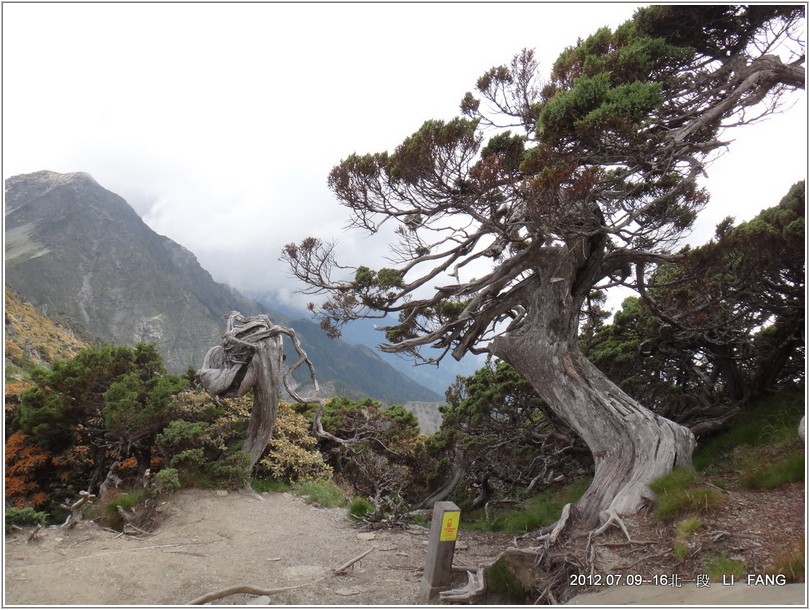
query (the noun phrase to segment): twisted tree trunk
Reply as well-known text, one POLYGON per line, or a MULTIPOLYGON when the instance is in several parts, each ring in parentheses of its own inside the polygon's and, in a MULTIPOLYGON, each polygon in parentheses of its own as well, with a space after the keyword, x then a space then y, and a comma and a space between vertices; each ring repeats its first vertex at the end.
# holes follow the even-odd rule
POLYGON ((527 291, 524 316, 513 330, 495 339, 488 347, 492 353, 510 363, 527 379, 554 412, 574 429, 591 450, 595 467, 594 481, 576 505, 585 521, 595 524, 617 514, 637 512, 651 495, 648 485, 651 480, 670 471, 674 466, 689 466, 696 441, 689 429, 657 415, 642 406, 616 386, 581 354, 577 341, 579 303, 571 290, 571 282, 555 276, 561 269, 557 265, 553 270, 541 271, 532 290, 527 291))
MULTIPOLYGON (((274 430, 282 384, 283 334, 294 338, 293 330, 272 324, 267 316, 244 317, 237 312, 230 312, 222 345, 213 347, 207 353, 202 367, 197 375, 208 393, 214 397, 231 397, 242 396, 253 388, 253 406, 247 435, 242 449, 251 456, 251 467, 260 459, 274 430)), ((294 341, 301 354, 300 346, 294 341)))

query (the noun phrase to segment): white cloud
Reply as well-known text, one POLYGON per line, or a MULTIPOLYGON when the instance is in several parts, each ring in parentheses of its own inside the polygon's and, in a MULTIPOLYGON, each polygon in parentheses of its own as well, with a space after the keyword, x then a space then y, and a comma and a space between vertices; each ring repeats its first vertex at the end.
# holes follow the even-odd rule
MULTIPOLYGON (((298 287, 278 260, 283 244, 311 235, 337 240, 348 259, 378 259, 388 252, 385 242, 342 230, 348 217, 325 186, 329 170, 349 154, 391 149, 428 119, 454 117, 461 97, 488 67, 506 62, 523 47, 536 47, 545 73, 561 50, 603 25, 615 26, 629 18, 637 5, 618 3, 355 4, 13 3, 3 7, 3 123, 4 177, 42 169, 89 172, 103 186, 127 199, 153 229, 190 249, 215 278, 239 288, 277 292, 281 301, 303 302, 290 294, 298 287)), ((728 156, 710 169, 711 190, 718 194, 706 214, 714 223, 753 204, 755 210, 774 204, 789 185, 805 176, 805 105, 790 112, 775 136, 777 121, 766 122, 741 160, 743 132, 728 156), (774 169, 761 170, 766 160, 774 169)))

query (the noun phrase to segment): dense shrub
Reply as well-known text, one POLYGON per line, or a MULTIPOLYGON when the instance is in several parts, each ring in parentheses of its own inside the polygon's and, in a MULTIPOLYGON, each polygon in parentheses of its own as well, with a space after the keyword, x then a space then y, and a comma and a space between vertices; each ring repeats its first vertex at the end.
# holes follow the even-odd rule
MULTIPOLYGON (((416 417, 400 406, 383 407, 380 403, 370 400, 353 401, 345 398, 335 398, 328 402, 322 414, 322 422, 324 429, 339 438, 351 440, 345 445, 329 440, 320 440, 320 450, 338 478, 351 486, 354 495, 368 499, 381 511, 393 502, 399 505, 416 503, 424 498, 428 491, 427 478, 436 460, 427 452, 426 437, 420 433, 416 417)), ((313 411, 299 408, 304 414, 311 418, 313 411)))
POLYGON ((176 470, 181 484, 185 486, 219 487, 235 487, 244 486, 250 478, 250 458, 241 450, 249 415, 249 404, 247 399, 227 399, 218 404, 205 394, 187 391, 177 395, 175 402, 176 419, 167 425, 156 437, 156 445, 170 467, 176 470))
POLYGON ((37 511, 29 507, 23 508, 7 507, 5 510, 5 532, 8 533, 13 525, 21 526, 38 525, 44 525, 47 521, 47 514, 41 511, 37 511))
POLYGON ((330 479, 334 471, 325 461, 318 449, 317 439, 311 433, 308 419, 292 409, 290 405, 282 401, 279 406, 279 410, 273 437, 269 440, 267 453, 255 466, 254 476, 261 478, 267 477, 292 483, 313 479, 330 479))
POLYGON ((54 363, 50 369, 40 368, 32 372, 33 385, 19 395, 19 402, 14 407, 6 455, 6 475, 10 476, 6 499, 18 505, 46 506, 51 513, 62 505, 75 500, 80 489, 96 493, 113 466, 134 459, 137 477, 153 466, 152 461, 155 435, 173 418, 173 396, 187 384, 186 379, 166 374, 161 357, 151 344, 138 344, 133 347, 108 345, 84 349, 72 358, 54 363))
POLYGON ((431 475, 431 484, 435 486, 451 478, 451 472, 460 471, 463 475, 452 496, 459 505, 468 510, 480 507, 492 499, 497 500, 506 497, 530 496, 544 489, 557 486, 562 481, 580 478, 589 474, 592 464, 589 451, 570 429, 551 413, 528 382, 512 367, 505 362, 489 363, 470 376, 458 379, 447 391, 448 406, 443 409, 443 421, 439 432, 428 441, 429 450, 440 460, 434 462, 436 469, 431 475))

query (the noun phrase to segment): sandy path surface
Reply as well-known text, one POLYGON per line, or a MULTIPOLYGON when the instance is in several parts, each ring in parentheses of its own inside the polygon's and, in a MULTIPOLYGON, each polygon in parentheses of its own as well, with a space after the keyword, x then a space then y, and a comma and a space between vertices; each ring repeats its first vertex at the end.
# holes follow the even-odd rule
MULTIPOLYGON (((218 604, 264 603, 298 605, 397 605, 417 603, 429 530, 414 525, 411 529, 364 532, 351 524, 345 509, 327 509, 310 506, 303 499, 286 493, 263 493, 264 502, 241 492, 228 493, 205 490, 184 490, 169 497, 161 507, 162 523, 152 536, 120 536, 86 522, 72 530, 50 528, 40 531, 37 541, 27 542, 24 532, 6 536, 4 605, 183 605, 202 595, 236 585, 250 585, 262 588, 304 586, 263 598, 241 594, 222 599, 218 604), (342 575, 333 575, 332 571, 374 546, 374 550, 342 575)), ((467 565, 497 554, 505 544, 486 534, 460 533, 455 562, 467 565)))
MULTIPOLYGON (((207 490, 185 490, 172 495, 160 506, 160 525, 152 536, 122 536, 86 521, 70 531, 52 527, 40 531, 35 541, 26 542, 27 532, 16 532, 5 537, 5 574, 4 605, 181 605, 210 592, 239 585, 267 588, 298 587, 266 597, 238 593, 221 599, 214 604, 333 605, 417 605, 429 530, 415 525, 408 529, 364 531, 352 524, 345 509, 317 508, 288 493, 262 493, 263 501, 244 493, 207 490), (372 548, 371 552, 342 575, 332 574, 335 569, 372 548)), ((576 597, 567 603, 600 607, 612 605, 670 606, 687 605, 806 605, 806 584, 777 587, 750 587, 739 583, 732 588, 713 583, 712 588, 682 587, 614 587, 576 597)), ((512 536, 461 530, 454 560, 455 565, 473 565, 492 558, 511 544, 512 536)), ((467 581, 463 573, 459 573, 459 583, 467 581)))

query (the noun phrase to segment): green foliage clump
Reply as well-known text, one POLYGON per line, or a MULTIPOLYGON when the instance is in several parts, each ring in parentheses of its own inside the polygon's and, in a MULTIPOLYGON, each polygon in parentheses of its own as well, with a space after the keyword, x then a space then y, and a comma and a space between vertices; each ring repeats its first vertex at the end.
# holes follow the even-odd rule
POLYGON ((724 555, 720 555, 712 558, 708 561, 705 567, 706 572, 713 581, 720 581, 725 577, 729 577, 742 578, 746 573, 746 568, 743 561, 736 559, 732 559, 724 555))
POLYGON ((318 442, 309 429, 309 420, 295 411, 285 402, 281 401, 273 437, 269 440, 267 453, 255 466, 254 476, 292 483, 309 479, 330 479, 334 471, 324 460, 323 456, 318 450, 318 442))
POLYGON ((348 511, 351 517, 357 520, 362 520, 369 515, 374 513, 375 508, 372 502, 364 498, 360 498, 356 498, 350 503, 348 511))
POLYGON ((173 493, 181 488, 181 484, 178 472, 175 468, 163 468, 155 475, 154 482, 158 491, 162 493, 173 493))
POLYGON ((454 466, 463 465, 464 474, 452 497, 466 510, 490 500, 514 495, 515 490, 528 488, 534 480, 534 489, 541 490, 545 484, 535 480, 545 468, 564 475, 570 479, 585 476, 590 471, 591 460, 581 441, 548 409, 533 387, 510 364, 501 361, 487 364, 468 377, 458 379, 446 392, 448 406, 442 409, 443 421, 439 432, 428 440, 430 451, 437 459, 435 469, 431 474, 432 480, 444 482, 454 466))
POLYGON ((650 488, 657 494, 657 503, 655 513, 656 517, 663 521, 672 520, 675 516, 685 512, 705 510, 717 506, 721 500, 721 496, 718 490, 705 486, 695 486, 697 475, 694 470, 678 468, 650 483, 650 488))
POLYGON ((250 468, 252 460, 251 456, 247 453, 241 450, 235 450, 221 456, 215 461, 210 464, 211 479, 219 486, 223 486, 234 489, 246 487, 250 481, 250 468))
POLYGON ((12 525, 23 526, 36 525, 40 525, 44 526, 47 522, 48 516, 45 512, 36 510, 30 507, 23 508, 9 507, 5 507, 5 533, 9 533, 12 525))
POLYGON ((247 399, 223 399, 221 407, 213 407, 211 399, 204 394, 192 392, 183 392, 176 397, 175 404, 177 418, 168 424, 156 437, 156 445, 171 467, 177 470, 182 486, 218 487, 235 488, 245 486, 250 479, 250 457, 241 450, 249 416, 249 404, 247 399))
POLYGON ((520 582, 516 577, 510 567, 510 563, 509 559, 505 557, 501 557, 491 566, 485 570, 485 578, 487 586, 494 593, 505 603, 510 604, 523 604, 526 600, 526 595, 520 582))
POLYGON ((298 495, 304 497, 311 503, 328 508, 337 508, 346 506, 348 499, 347 495, 337 484, 330 480, 313 481, 306 481, 300 482, 293 487, 294 492, 298 495))
POLYGON ((116 461, 136 464, 139 475, 153 467, 153 451, 156 434, 174 417, 174 396, 188 384, 185 378, 167 374, 161 357, 153 345, 140 343, 133 347, 106 345, 84 349, 70 359, 53 363, 50 369, 37 369, 32 374, 33 386, 21 394, 11 421, 11 438, 26 439, 20 449, 29 452, 33 448, 48 455, 48 467, 37 470, 27 467, 23 473, 26 481, 15 480, 11 491, 20 492, 20 484, 38 492, 32 498, 38 507, 48 503, 51 513, 62 503, 74 501, 76 489, 85 489, 89 481, 99 482, 116 461))
POLYGON ((326 439, 320 440, 320 450, 335 476, 350 486, 354 495, 373 499, 376 506, 400 506, 424 499, 427 493, 426 484, 427 474, 435 460, 428 452, 424 436, 420 432, 416 417, 401 406, 396 405, 385 408, 379 403, 369 399, 356 401, 346 398, 334 398, 324 406, 321 421, 324 429, 338 438, 356 439, 350 447, 326 439))
POLYGON ((518 503, 514 506, 490 517, 484 516, 482 521, 480 510, 469 513, 464 523, 466 527, 488 531, 497 531, 515 533, 526 533, 551 524, 558 521, 566 504, 574 503, 585 493, 591 482, 589 478, 568 483, 556 489, 549 489, 518 503))
POLYGON ((124 510, 129 511, 138 505, 145 499, 144 489, 134 489, 129 491, 123 492, 115 495, 104 503, 102 507, 103 518, 109 527, 119 530, 123 529, 125 522, 118 512, 118 505, 124 510))
MULTIPOLYGON (((655 299, 654 312, 641 298, 627 298, 609 325, 592 319, 582 333, 581 344, 584 353, 621 388, 657 413, 686 425, 725 416, 737 406, 742 406, 743 416, 761 400, 768 402, 774 390, 784 391, 804 384, 804 349, 801 330, 804 323, 804 279, 805 275, 804 236, 804 182, 796 183, 778 205, 764 210, 756 217, 735 227, 730 217, 717 225, 715 238, 700 247, 683 249, 679 261, 658 266, 647 283, 649 295, 655 299), (677 318, 677 326, 666 322, 677 318)), ((772 419, 755 417, 757 426, 772 419)), ((629 266, 620 272, 624 278, 630 273, 629 266)))

